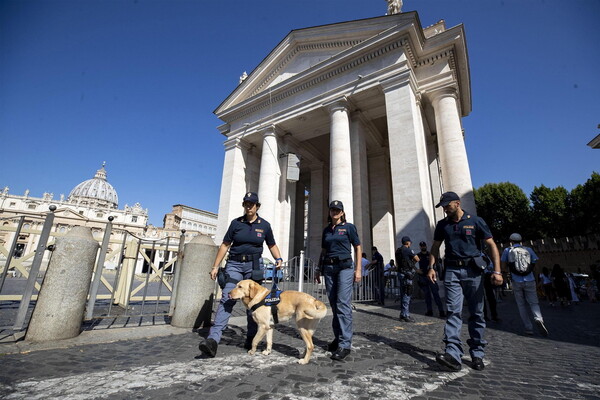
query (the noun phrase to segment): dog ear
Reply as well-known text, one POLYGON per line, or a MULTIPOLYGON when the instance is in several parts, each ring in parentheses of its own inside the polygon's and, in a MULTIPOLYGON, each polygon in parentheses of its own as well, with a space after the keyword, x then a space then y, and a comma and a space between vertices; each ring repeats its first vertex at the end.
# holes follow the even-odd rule
POLYGON ((249 298, 252 299, 255 297, 256 297, 258 289, 257 286, 259 286, 255 283, 257 282, 251 281, 250 280, 248 285, 249 287, 249 298))

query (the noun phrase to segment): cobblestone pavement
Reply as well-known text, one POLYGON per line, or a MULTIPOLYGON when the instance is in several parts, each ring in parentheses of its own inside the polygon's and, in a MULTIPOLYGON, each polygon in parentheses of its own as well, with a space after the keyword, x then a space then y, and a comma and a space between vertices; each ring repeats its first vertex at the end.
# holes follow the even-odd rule
MULTIPOLYGON (((82 344, 60 349, 37 350, 20 346, 20 353, 9 353, 8 346, 0 343, 0 399, 89 399, 98 398, 121 399, 331 399, 452 399, 457 398, 480 399, 540 399, 545 398, 600 399, 600 304, 585 303, 576 306, 552 308, 542 303, 542 309, 550 334, 548 338, 524 335, 512 294, 508 295, 498 308, 502 323, 490 322, 486 334, 488 342, 485 371, 470 369, 468 356, 463 359, 463 369, 456 373, 446 372, 434 362, 435 353, 441 350, 443 319, 424 316, 424 301, 415 301, 412 308, 415 324, 398 321, 398 304, 391 303, 384 307, 358 305, 354 317, 353 353, 343 362, 333 362, 322 348, 332 339, 330 315, 321 321, 314 338, 318 347, 308 365, 296 364, 303 344, 292 325, 280 324, 274 335, 274 352, 269 356, 249 356, 243 348, 245 326, 238 317, 226 332, 214 359, 203 358, 197 348, 199 335, 206 336, 205 330, 196 333, 185 330, 167 336, 120 340, 110 343, 82 344)), ((465 324, 462 335, 465 342, 467 330, 465 324)))

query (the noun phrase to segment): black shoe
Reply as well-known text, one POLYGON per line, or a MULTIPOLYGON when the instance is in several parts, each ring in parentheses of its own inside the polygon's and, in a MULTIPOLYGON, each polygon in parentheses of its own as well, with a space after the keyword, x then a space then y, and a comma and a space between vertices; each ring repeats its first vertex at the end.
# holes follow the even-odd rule
POLYGON ((332 353, 337 351, 339 346, 339 341, 336 339, 335 339, 327 345, 327 351, 332 352, 332 353))
POLYGON ((425 316, 433 316, 433 311, 427 311, 425 314, 425 316))
POLYGON ((439 314, 439 318, 444 319, 448 318, 447 317, 447 315, 444 311, 440 311, 439 314))
POLYGON ((537 326, 539 331, 543 336, 547 337, 549 333, 547 329, 544 324, 543 320, 536 319, 535 322, 537 326))
POLYGON ((334 360, 340 361, 342 360, 351 353, 351 349, 339 348, 332 354, 331 359, 334 360))
POLYGON ((249 350, 252 348, 252 344, 254 337, 254 336, 250 337, 247 337, 244 344, 244 349, 249 350))
POLYGON ((217 350, 218 344, 214 339, 209 338, 199 343, 199 350, 206 356, 212 358, 214 358, 216 354, 217 350))
POLYGON ((481 357, 473 357, 472 360, 472 368, 478 371, 480 371, 484 369, 485 367, 485 365, 481 357))
POLYGON ((416 321, 411 317, 410 316, 406 317, 400 316, 400 321, 405 322, 407 322, 412 323, 416 321))
POLYGON ((458 361, 448 353, 444 353, 442 354, 437 354, 436 357, 436 362, 441 365, 454 371, 460 371, 462 367, 461 363, 458 361))

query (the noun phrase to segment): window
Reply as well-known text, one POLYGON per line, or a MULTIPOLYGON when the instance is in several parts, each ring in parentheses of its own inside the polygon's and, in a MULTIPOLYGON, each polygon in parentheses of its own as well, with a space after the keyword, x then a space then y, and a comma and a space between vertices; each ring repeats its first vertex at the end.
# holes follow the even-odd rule
POLYGON ((133 223, 137 223, 138 219, 138 217, 136 216, 132 216, 132 221, 133 223))
POLYGON ((103 214, 101 213, 97 213, 96 216, 98 218, 102 218, 103 216, 103 214))
POLYGON ((28 207, 28 209, 33 210, 37 209, 36 208, 36 205, 34 204, 29 204, 28 207))
POLYGON ((12 208, 16 207, 16 202, 10 202, 9 207, 13 207, 12 208))
POLYGON ((83 215, 84 213, 83 209, 82 211, 81 209, 79 212, 80 215, 83 215))

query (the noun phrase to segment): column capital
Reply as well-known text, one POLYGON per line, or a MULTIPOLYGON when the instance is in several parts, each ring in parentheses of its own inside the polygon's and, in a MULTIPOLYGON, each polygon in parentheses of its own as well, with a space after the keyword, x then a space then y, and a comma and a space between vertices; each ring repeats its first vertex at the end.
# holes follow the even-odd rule
POLYGON ((434 105, 442 99, 444 98, 451 97, 458 101, 458 93, 457 89, 453 86, 447 86, 428 92, 427 95, 431 100, 434 105))
POLYGON ((271 124, 262 128, 260 131, 262 133, 263 137, 274 136, 282 135, 283 133, 275 124, 271 124))
POLYGON ((334 100, 323 104, 323 107, 325 107, 329 113, 330 114, 331 114, 337 111, 344 111, 349 112, 351 103, 350 102, 346 96, 342 96, 341 98, 338 98, 334 100))
POLYGON ((417 81, 415 76, 412 70, 407 68, 398 72, 397 74, 391 77, 384 79, 379 82, 384 92, 389 92, 403 87, 409 84, 413 92, 417 93, 419 90, 416 83, 417 81))
POLYGON ((230 150, 236 148, 247 151, 251 148, 251 145, 247 142, 240 138, 233 138, 224 142, 225 151, 229 151, 230 150))

